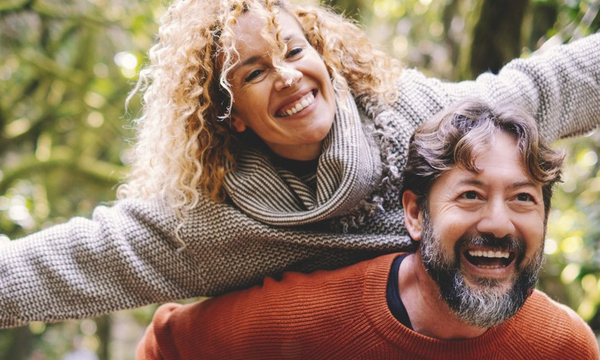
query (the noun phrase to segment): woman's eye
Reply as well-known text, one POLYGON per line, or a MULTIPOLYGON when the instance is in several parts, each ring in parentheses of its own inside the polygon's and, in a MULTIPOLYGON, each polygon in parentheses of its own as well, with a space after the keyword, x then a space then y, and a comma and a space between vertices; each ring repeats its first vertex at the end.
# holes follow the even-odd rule
POLYGON ((291 58, 301 53, 304 49, 300 47, 294 47, 296 48, 292 48, 288 53, 286 57, 289 58, 291 58))
POLYGON ((245 78, 245 82, 249 82, 255 79, 262 74, 263 70, 260 70, 256 69, 258 70, 254 70, 245 78))

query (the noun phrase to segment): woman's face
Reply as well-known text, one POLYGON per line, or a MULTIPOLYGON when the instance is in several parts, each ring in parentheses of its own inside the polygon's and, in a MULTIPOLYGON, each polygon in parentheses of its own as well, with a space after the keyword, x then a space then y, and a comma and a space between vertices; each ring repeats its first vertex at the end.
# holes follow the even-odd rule
POLYGON ((228 77, 233 93, 232 125, 235 130, 241 132, 248 128, 253 131, 279 156, 299 160, 315 159, 320 154, 323 140, 331 128, 334 118, 336 102, 332 83, 325 65, 317 51, 308 42, 295 18, 283 12, 278 15, 277 19, 282 28, 280 37, 288 45, 283 59, 273 59, 272 45, 262 38, 260 31, 265 25, 265 21, 250 12, 241 16, 235 28, 235 33, 240 61, 230 72, 228 77))

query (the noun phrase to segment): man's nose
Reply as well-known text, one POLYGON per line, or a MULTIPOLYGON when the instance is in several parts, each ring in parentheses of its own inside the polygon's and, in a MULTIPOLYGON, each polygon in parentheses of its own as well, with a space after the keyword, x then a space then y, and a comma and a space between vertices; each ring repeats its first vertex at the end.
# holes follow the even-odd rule
POLYGON ((516 230, 514 225, 512 216, 514 215, 506 202, 500 199, 495 199, 489 201, 482 210, 481 217, 477 225, 477 230, 481 233, 491 234, 497 238, 501 238, 508 235, 514 235, 516 230))
POLYGON ((293 67, 289 66, 282 65, 277 67, 277 79, 275 83, 275 87, 276 91, 279 91, 295 84, 302 78, 303 74, 299 71, 293 67))

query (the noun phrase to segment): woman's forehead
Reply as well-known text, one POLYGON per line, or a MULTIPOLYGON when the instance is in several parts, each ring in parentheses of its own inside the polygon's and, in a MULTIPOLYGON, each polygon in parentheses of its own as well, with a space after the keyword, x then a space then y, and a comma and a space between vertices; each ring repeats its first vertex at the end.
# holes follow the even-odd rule
POLYGON ((236 24, 233 28, 235 37, 238 41, 247 41, 254 38, 262 38, 263 34, 268 34, 275 36, 277 31, 280 31, 280 36, 283 39, 290 34, 300 34, 304 36, 303 31, 297 19, 286 12, 280 12, 273 17, 274 24, 270 22, 272 19, 266 19, 264 15, 253 12, 246 12, 239 17, 236 24), (279 28, 275 28, 273 25, 277 26, 279 28))
POLYGON ((219 52, 217 67, 224 69, 227 79, 231 80, 232 73, 246 62, 255 62, 259 59, 268 58, 272 60, 282 57, 284 49, 288 42, 298 40, 307 41, 306 36, 297 18, 285 11, 280 11, 276 14, 266 11, 254 11, 250 10, 240 15, 235 24, 230 28, 231 34, 227 38, 232 39, 231 46, 224 46, 219 52))
POLYGON ((278 14, 275 18, 277 29, 271 24, 267 25, 267 20, 257 14, 249 12, 240 16, 236 25, 233 29, 235 41, 235 50, 234 59, 244 61, 244 58, 251 57, 275 55, 283 49, 283 45, 294 39, 305 39, 304 33, 296 19, 291 15, 284 13, 278 14))

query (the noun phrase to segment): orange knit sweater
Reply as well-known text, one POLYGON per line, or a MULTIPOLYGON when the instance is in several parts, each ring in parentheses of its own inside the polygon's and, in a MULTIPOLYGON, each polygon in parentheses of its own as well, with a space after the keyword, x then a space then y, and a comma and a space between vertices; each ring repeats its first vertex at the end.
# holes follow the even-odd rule
POLYGON ((513 318, 499 326, 491 329, 478 338, 448 341, 423 336, 401 325, 388 310, 385 293, 390 266, 395 255, 387 255, 342 269, 331 271, 318 271, 311 274, 286 273, 281 281, 266 279, 263 285, 189 305, 167 304, 160 307, 137 350, 138 359, 416 359, 590 359, 597 360, 599 356, 597 342, 590 328, 570 310, 552 300, 537 290, 513 318))

